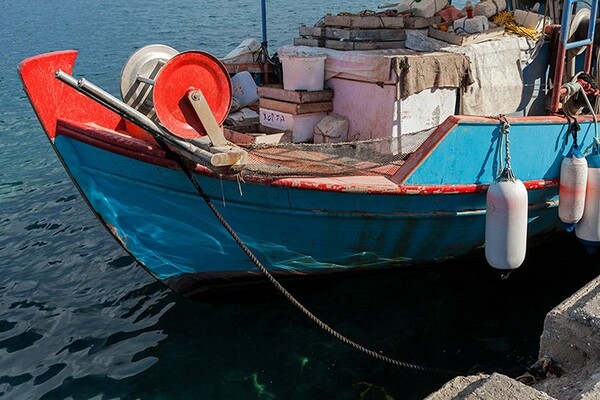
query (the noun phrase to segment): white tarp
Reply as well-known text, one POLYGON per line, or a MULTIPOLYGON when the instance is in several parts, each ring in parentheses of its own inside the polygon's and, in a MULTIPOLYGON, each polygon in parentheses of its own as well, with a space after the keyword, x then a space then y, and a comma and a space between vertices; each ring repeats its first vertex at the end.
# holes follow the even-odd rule
POLYGON ((433 88, 464 88, 471 83, 469 61, 465 56, 440 52, 423 54, 412 50, 400 49, 362 51, 341 51, 324 48, 319 48, 303 46, 287 46, 279 49, 279 54, 286 56, 296 54, 317 54, 326 55, 325 68, 325 81, 334 78, 340 78, 370 83, 399 85, 398 89, 402 99, 426 89, 433 88), (397 75, 395 61, 400 65, 399 75, 397 75))
POLYGON ((325 80, 335 77, 340 77, 368 82, 396 83, 395 73, 392 67, 393 56, 400 55, 416 54, 414 50, 402 49, 374 50, 364 51, 342 51, 325 48, 321 48, 304 46, 284 46, 278 50, 278 54, 282 55, 305 54, 325 54, 327 57, 325 64, 325 80))
POLYGON ((509 114, 517 111, 521 101, 523 90, 523 82, 522 69, 535 55, 535 45, 523 38, 506 36, 485 42, 462 46, 453 45, 427 36, 426 32, 408 30, 406 46, 417 51, 441 51, 464 55, 468 57, 471 64, 473 83, 461 94, 461 114, 470 115, 488 115, 509 114))
POLYGON ((407 30, 406 49, 377 50, 367 51, 342 51, 304 46, 286 46, 279 49, 279 54, 327 54, 325 65, 325 80, 336 77, 376 83, 394 84, 398 81, 393 62, 394 58, 399 58, 401 62, 415 64, 409 70, 411 74, 400 78, 402 98, 429 87, 461 87, 461 104, 460 113, 467 115, 487 115, 510 114, 517 111, 522 100, 523 86, 522 70, 535 56, 540 46, 524 38, 505 36, 485 42, 462 46, 453 45, 427 36, 427 32, 422 30, 407 30), (436 52, 450 53, 467 57, 470 65, 470 72, 458 61, 431 54, 436 52), (423 59, 424 65, 418 65, 417 59, 424 55, 418 52, 428 52, 427 57, 434 60, 423 59), (413 87, 415 82, 420 83, 425 87, 413 87), (423 74, 430 70, 438 74, 423 74), (430 64, 434 67, 426 68, 430 64), (453 75, 451 80, 448 74, 453 75), (433 78, 435 85, 431 84, 433 78))
POLYGON ((520 104, 523 90, 523 80, 520 62, 520 51, 518 40, 513 37, 506 37, 501 39, 488 41, 472 45, 460 46, 444 49, 446 51, 465 55, 470 59, 472 75, 474 83, 467 88, 461 97, 461 113, 467 115, 488 115, 509 114, 517 111, 520 104))
POLYGON ((253 38, 247 38, 241 43, 233 50, 220 60, 225 64, 248 63, 252 63, 258 61, 258 57, 260 53, 261 48, 261 44, 257 40, 253 38))

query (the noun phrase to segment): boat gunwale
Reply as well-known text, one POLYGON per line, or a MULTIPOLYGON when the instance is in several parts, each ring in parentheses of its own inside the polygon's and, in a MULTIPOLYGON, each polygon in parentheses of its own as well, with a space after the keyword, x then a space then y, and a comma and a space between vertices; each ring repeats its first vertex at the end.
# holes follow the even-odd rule
MULTIPOLYGON (((313 177, 275 178, 251 176, 244 177, 244 181, 258 184, 299 189, 329 192, 378 194, 393 195, 435 195, 440 194, 447 195, 481 193, 486 191, 490 184, 436 184, 412 185, 396 184, 380 176, 389 183, 379 184, 373 182, 378 176, 328 177, 313 177)), ((172 169, 179 169, 177 163, 165 152, 150 143, 98 125, 93 125, 62 119, 57 119, 56 135, 65 136, 97 148, 144 162, 172 169), (147 143, 146 147, 140 144, 147 143)), ((197 174, 218 179, 236 180, 236 175, 220 175, 215 171, 199 164, 194 165, 187 163, 191 171, 197 174)), ((559 186, 559 179, 541 179, 525 181, 526 190, 535 190, 559 186)), ((463 120, 476 123, 498 122, 493 118, 462 116, 458 118, 452 116, 446 120, 454 126, 463 120)), ((539 121, 540 117, 527 117, 531 124, 539 121)), ((561 121, 558 117, 550 117, 561 121)))
MULTIPOLYGON (((152 143, 133 134, 131 143, 127 141, 127 131, 118 132, 112 129, 127 128, 126 121, 120 116, 53 78, 57 68, 71 73, 78 51, 67 50, 37 55, 24 60, 19 65, 19 70, 26 93, 51 143, 59 133, 102 149, 145 162, 173 169, 179 168, 173 158, 152 143), (65 130, 61 121, 70 121, 72 126, 65 130), (94 116, 92 121, 86 121, 90 114, 94 116), (54 99, 47 103, 47 98, 54 99)), ((489 183, 445 184, 404 184, 454 128, 460 125, 499 125, 498 117, 454 115, 449 117, 433 132, 417 150, 410 154, 391 180, 382 175, 334 177, 302 177, 244 176, 244 181, 249 183, 327 192, 397 195, 464 194, 486 192, 489 183)), ((528 124, 568 124, 566 117, 555 114, 543 116, 510 116, 506 118, 511 125, 528 124)), ((189 162, 188 168, 196 174, 219 179, 237 180, 237 175, 220 173, 207 167, 189 162)), ((558 177, 550 179, 537 179, 524 182, 527 189, 532 190, 550 187, 558 187, 558 177)), ((575 117, 579 123, 588 123, 593 121, 589 114, 575 117)))

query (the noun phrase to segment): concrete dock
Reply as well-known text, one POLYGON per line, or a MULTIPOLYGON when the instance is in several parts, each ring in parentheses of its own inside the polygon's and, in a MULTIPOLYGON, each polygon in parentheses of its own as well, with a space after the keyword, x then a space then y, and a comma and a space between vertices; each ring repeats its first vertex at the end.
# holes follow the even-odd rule
POLYGON ((426 400, 448 400, 452 399, 477 400, 517 400, 528 399, 543 400, 552 399, 595 400, 600 399, 600 275, 548 313, 544 323, 544 329, 540 339, 539 364, 539 371, 533 371, 529 377, 527 385, 501 374, 464 376, 457 377, 445 384, 441 389, 427 397, 426 400), (545 362, 552 359, 553 363, 545 362))

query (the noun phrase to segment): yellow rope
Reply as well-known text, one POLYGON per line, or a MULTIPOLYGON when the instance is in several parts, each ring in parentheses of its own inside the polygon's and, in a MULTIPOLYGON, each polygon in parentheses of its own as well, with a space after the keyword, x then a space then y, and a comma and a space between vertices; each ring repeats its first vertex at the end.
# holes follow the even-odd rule
POLYGON ((535 29, 524 27, 516 24, 515 20, 511 12, 507 11, 503 11, 498 14, 493 18, 493 22, 498 25, 503 25, 506 30, 527 38, 536 41, 543 35, 535 29))

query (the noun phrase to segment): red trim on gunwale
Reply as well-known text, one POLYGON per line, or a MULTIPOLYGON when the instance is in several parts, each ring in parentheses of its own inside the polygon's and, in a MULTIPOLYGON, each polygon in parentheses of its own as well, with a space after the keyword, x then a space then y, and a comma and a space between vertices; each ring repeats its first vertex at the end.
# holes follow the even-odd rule
MULTIPOLYGON (((399 188, 400 192, 404 194, 455 194, 478 193, 487 191, 489 184, 455 185, 447 184, 449 185, 400 185, 399 188)), ((558 187, 559 183, 559 179, 552 179, 550 180, 535 180, 523 182, 527 190, 535 190, 552 187, 558 187)))
POLYGON ((106 150, 110 152, 118 154, 149 163, 169 168, 176 168, 177 164, 172 160, 165 158, 164 151, 162 156, 157 155, 153 150, 139 151, 123 147, 123 143, 117 142, 110 142, 97 137, 93 137, 83 132, 70 128, 58 126, 56 132, 57 136, 62 135, 92 146, 106 150))
POLYGON ((134 152, 141 152, 159 158, 165 158, 166 152, 157 145, 130 136, 126 134, 104 128, 104 127, 93 124, 83 124, 79 122, 62 119, 57 120, 57 131, 64 134, 69 132, 73 135, 81 135, 99 140, 108 144, 114 144, 128 149, 134 152))

